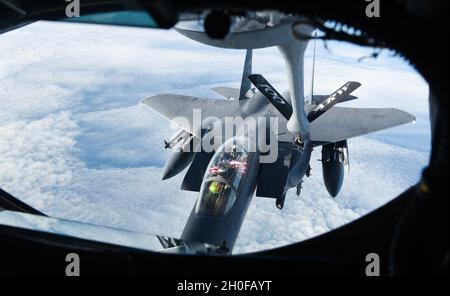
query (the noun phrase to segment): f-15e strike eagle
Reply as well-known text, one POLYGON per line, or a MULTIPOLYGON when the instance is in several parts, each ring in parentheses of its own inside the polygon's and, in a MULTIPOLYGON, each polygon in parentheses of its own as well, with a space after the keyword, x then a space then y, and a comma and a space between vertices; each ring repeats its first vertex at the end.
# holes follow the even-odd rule
MULTIPOLYGON (((279 47, 287 62, 291 90, 281 94, 261 75, 252 73, 252 49, 247 48, 242 79, 240 88, 218 87, 212 89, 226 99, 218 100, 171 94, 162 94, 147 98, 142 103, 181 127, 181 131, 170 141, 165 141, 165 148, 175 149, 164 168, 163 179, 171 178, 189 166, 180 189, 199 192, 199 196, 181 236, 184 243, 184 252, 201 252, 207 250, 226 253, 231 252, 253 195, 275 199, 276 206, 282 210, 288 189, 296 187, 296 194, 300 195, 304 177, 310 175, 310 160, 313 149, 322 148, 322 170, 325 187, 331 196, 336 197, 343 183, 345 168, 348 164, 348 148, 347 139, 414 121, 414 116, 400 110, 389 108, 358 108, 336 107, 338 103, 356 99, 351 93, 362 85, 355 81, 349 81, 330 95, 311 95, 307 100, 299 96, 298 81, 292 81, 292 77, 303 79, 302 68, 300 74, 291 63, 303 63, 304 42, 296 41, 294 45, 281 44, 279 47), (230 132, 224 131, 230 118, 234 122, 230 132), (201 113, 202 122, 195 124, 197 113, 201 113), (206 142, 215 148, 207 151, 203 149, 206 142), (293 115, 297 117, 289 128, 293 115), (301 47, 300 51, 291 49, 296 46, 301 47), (248 124, 248 122, 259 123, 265 124, 248 124), (294 54, 301 55, 294 58, 294 54)), ((160 237, 161 243, 166 247, 180 247, 179 241, 160 237)), ((179 29, 180 33, 199 41, 203 36, 179 29)))

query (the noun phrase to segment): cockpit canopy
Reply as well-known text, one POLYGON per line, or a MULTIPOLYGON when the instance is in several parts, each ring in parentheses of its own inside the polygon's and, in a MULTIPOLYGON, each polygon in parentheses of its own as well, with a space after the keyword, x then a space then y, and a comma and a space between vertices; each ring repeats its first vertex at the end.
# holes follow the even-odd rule
POLYGON ((248 166, 248 153, 244 148, 242 143, 236 138, 232 138, 223 144, 215 154, 211 160, 205 173, 203 184, 200 190, 201 194, 196 206, 196 214, 214 216, 221 216, 227 213, 234 203, 236 199, 236 195, 243 178, 247 172, 248 166))

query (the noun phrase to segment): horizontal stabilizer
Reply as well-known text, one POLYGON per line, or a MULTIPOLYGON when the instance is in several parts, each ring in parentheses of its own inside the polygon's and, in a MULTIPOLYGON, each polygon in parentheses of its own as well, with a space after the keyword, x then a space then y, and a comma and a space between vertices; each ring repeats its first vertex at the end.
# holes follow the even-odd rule
POLYGON ((407 112, 393 108, 356 108, 334 107, 311 123, 310 135, 311 141, 316 142, 315 145, 319 145, 327 143, 332 143, 377 131, 407 123, 414 121, 415 117, 407 112))
POLYGON ((213 87, 212 90, 222 96, 228 99, 238 99, 240 90, 235 88, 227 87, 222 87, 218 86, 220 87, 213 87))
POLYGON ((291 117, 293 111, 292 107, 273 87, 262 75, 258 74, 248 75, 248 78, 255 86, 278 111, 287 119, 291 117))

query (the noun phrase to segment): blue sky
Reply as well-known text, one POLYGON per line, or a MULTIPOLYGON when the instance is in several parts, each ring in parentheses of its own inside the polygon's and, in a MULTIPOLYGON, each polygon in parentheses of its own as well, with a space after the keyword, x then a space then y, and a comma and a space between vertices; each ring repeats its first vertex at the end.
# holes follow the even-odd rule
MULTIPOLYGON (((150 233, 159 233, 178 238, 198 194, 178 190, 184 173, 170 180, 161 181, 162 168, 170 152, 163 149, 163 141, 175 132, 163 118, 138 103, 147 96, 163 93, 173 93, 220 99, 210 88, 216 86, 239 87, 245 51, 214 48, 196 43, 172 31, 39 22, 0 36, 0 187, 51 216, 150 233)), ((301 198, 289 191, 284 210, 278 211, 271 199, 254 198, 241 231, 235 251, 246 252, 279 246, 308 238, 338 227, 355 219, 386 203, 418 180, 422 169, 428 161, 430 142, 428 118, 428 85, 406 62, 384 50, 378 59, 368 59, 358 62, 358 58, 371 53, 370 49, 337 42, 328 42, 329 52, 318 41, 315 87, 316 94, 329 94, 349 80, 359 81, 363 84, 354 94, 360 98, 344 105, 360 107, 396 107, 411 113, 418 119, 414 123, 349 140, 350 173, 346 175, 342 190, 336 199, 330 198, 323 185, 320 163, 320 149, 315 150, 312 157, 312 177, 305 180, 301 198)), ((255 50, 253 72, 262 74, 279 90, 288 89, 283 61, 276 48, 255 50)), ((306 51, 305 88, 309 86, 311 49, 306 51)))

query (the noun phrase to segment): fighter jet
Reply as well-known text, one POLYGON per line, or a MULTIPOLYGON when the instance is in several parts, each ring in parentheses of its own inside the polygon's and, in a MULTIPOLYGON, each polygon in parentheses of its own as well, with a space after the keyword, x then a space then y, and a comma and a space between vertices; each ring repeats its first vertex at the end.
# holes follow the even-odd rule
MULTIPOLYGON (((304 105, 305 120, 311 125, 307 138, 289 131, 287 124, 293 112, 288 91, 281 94, 260 74, 252 74, 252 49, 247 49, 240 89, 216 86, 213 90, 226 99, 211 99, 171 94, 161 94, 144 99, 142 103, 182 128, 171 141, 164 141, 165 147, 174 150, 164 169, 162 179, 168 179, 178 174, 189 166, 181 185, 182 190, 199 192, 199 196, 194 206, 181 236, 183 242, 197 253, 206 249, 213 252, 231 253, 246 213, 253 196, 273 198, 278 209, 283 209, 287 191, 295 187, 299 196, 304 178, 310 176, 310 161, 312 150, 321 147, 323 179, 326 188, 332 197, 337 196, 343 183, 345 168, 349 164, 347 139, 414 121, 414 116, 398 109, 388 108, 358 108, 336 107, 336 104, 356 99, 351 93, 362 85, 355 81, 349 81, 330 95, 311 95, 310 102, 304 105), (227 134, 225 130, 230 119, 233 123, 232 132, 227 134), (203 120, 196 124, 196 116, 200 113, 203 120), (212 142, 214 148, 206 151, 205 146, 210 147, 212 142), (266 123, 252 125, 247 122, 266 123)), ((170 240, 159 238, 165 246, 176 247, 177 243, 167 244, 170 240)))

